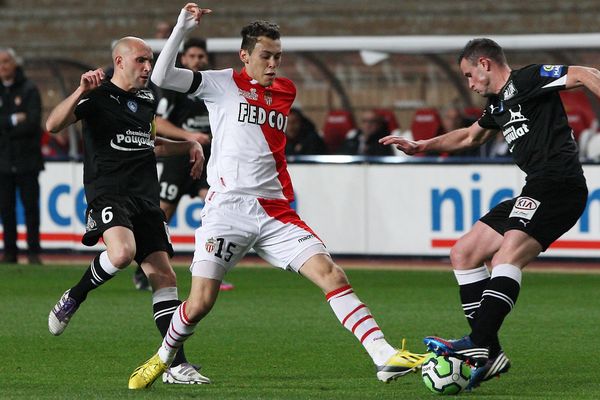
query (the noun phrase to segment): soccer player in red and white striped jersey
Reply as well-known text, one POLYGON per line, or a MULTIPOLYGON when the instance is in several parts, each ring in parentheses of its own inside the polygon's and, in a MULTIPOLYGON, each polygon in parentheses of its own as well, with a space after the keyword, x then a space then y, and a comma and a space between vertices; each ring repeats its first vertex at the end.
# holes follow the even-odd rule
POLYGON ((275 267, 294 271, 309 279, 326 293, 326 299, 340 322, 357 337, 376 365, 378 379, 386 382, 418 369, 425 356, 395 349, 388 343, 369 309, 355 294, 343 270, 333 262, 322 241, 299 217, 289 204, 293 199, 293 191, 285 156, 285 128, 288 114, 296 95, 295 85, 288 79, 277 76, 282 56, 279 26, 265 21, 253 22, 242 29, 242 43, 239 55, 244 67, 239 73, 231 69, 193 72, 174 67, 177 50, 186 33, 198 25, 202 16, 211 12, 189 2, 181 12, 176 25, 157 61, 152 79, 159 87, 188 93, 203 99, 208 109, 213 136, 208 167, 208 180, 210 188, 202 214, 203 225, 196 232, 196 249, 191 267, 192 285, 189 298, 175 312, 169 331, 156 354, 132 374, 129 383, 131 389, 148 388, 168 365, 179 347, 193 332, 199 321, 209 313, 217 298, 220 283, 227 272, 251 249, 275 267))

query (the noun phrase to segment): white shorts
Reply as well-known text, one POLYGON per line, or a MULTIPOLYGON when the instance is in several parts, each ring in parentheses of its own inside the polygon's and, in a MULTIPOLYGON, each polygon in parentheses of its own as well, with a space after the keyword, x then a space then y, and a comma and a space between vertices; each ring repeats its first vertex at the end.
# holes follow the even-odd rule
POLYGON ((273 266, 297 272, 308 259, 317 254, 329 254, 322 242, 290 206, 288 200, 272 199, 259 199, 252 196, 223 193, 210 191, 207 196, 205 206, 201 214, 202 226, 195 231, 195 249, 193 261, 190 269, 193 276, 222 280, 226 272, 230 271, 252 248, 262 258, 273 266))

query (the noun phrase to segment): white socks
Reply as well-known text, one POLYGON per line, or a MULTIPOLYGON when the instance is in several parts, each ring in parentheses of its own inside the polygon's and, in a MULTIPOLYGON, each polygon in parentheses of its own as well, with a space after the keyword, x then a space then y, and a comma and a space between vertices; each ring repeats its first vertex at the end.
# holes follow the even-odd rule
POLYGON ((326 298, 338 319, 346 329, 352 332, 365 348, 377 366, 381 365, 387 361, 397 351, 386 341, 382 332, 367 306, 360 301, 349 284, 327 294, 326 298))
POLYGON ((182 302, 177 308, 174 313, 168 330, 158 351, 159 357, 165 364, 170 365, 178 350, 184 344, 182 343, 193 334, 197 323, 193 323, 188 320, 185 315, 185 310, 186 302, 182 302))

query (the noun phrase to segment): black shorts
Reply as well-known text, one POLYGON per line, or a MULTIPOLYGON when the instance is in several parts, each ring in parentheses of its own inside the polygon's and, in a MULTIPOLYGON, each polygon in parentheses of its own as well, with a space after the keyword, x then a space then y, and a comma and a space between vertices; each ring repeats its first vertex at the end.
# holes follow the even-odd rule
POLYGON ((210 188, 207 182, 206 169, 206 163, 205 163, 201 178, 196 180, 190 176, 190 170, 189 155, 179 156, 166 157, 162 159, 163 163, 163 170, 160 177, 160 200, 172 204, 177 204, 183 195, 189 195, 191 198, 197 196, 200 190, 210 188))
POLYGON ((523 231, 538 241, 544 251, 556 240, 575 225, 585 209, 587 202, 588 191, 584 179, 575 178, 558 180, 539 178, 525 184, 519 197, 500 203, 479 220, 486 224, 502 235, 507 231, 515 229, 523 231))
POLYGON ((164 251, 168 253, 169 257, 173 257, 173 249, 170 239, 164 213, 159 207, 150 201, 135 197, 112 195, 101 195, 95 199, 88 206, 86 212, 86 232, 82 239, 82 243, 87 246, 95 245, 107 229, 116 226, 126 227, 133 231, 136 244, 135 261, 139 264, 150 254, 157 251, 164 251))

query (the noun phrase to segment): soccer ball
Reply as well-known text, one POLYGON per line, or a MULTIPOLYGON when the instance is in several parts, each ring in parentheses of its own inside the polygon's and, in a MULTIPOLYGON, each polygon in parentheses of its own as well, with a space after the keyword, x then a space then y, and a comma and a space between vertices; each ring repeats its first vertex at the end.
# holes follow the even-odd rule
POLYGON ((463 361, 454 357, 442 356, 438 356, 431 352, 427 357, 422 365, 422 377, 426 387, 434 393, 442 395, 448 395, 457 394, 467 386, 471 375, 471 368, 463 361))

